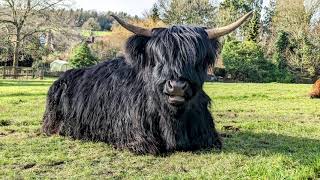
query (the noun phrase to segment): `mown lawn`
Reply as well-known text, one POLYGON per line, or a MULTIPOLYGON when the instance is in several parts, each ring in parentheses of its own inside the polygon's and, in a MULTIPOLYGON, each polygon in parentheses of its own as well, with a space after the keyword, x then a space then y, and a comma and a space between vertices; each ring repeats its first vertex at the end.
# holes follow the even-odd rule
MULTIPOLYGON (((104 36, 109 36, 113 33, 110 31, 92 31, 92 34, 97 37, 104 36)), ((81 35, 85 37, 89 37, 91 35, 90 31, 86 30, 83 30, 81 33, 81 35)))
POLYGON ((63 137, 47 137, 41 134, 40 129, 42 116, 45 106, 45 97, 52 80, 42 81, 22 81, 0 80, 0 179, 32 179, 53 178, 64 179, 68 178, 79 179, 103 179, 107 178, 130 179, 142 178, 147 179, 178 179, 183 178, 192 179, 197 178, 216 179, 320 179, 320 100, 312 100, 307 97, 311 85, 263 84, 232 84, 210 83, 206 84, 205 89, 213 100, 212 112, 215 117, 218 128, 224 135, 224 148, 221 153, 214 150, 197 152, 178 152, 171 155, 161 157, 149 156, 137 156, 125 151, 120 152, 106 144, 71 140, 63 137))

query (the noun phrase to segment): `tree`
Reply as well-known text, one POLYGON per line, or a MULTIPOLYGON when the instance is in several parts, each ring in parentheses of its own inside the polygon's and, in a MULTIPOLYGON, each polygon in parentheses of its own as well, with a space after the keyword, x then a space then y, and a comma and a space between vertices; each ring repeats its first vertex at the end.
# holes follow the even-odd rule
POLYGON ((106 14, 102 14, 98 16, 97 21, 99 24, 101 28, 101 30, 109 30, 110 32, 112 25, 112 20, 114 19, 110 18, 110 15, 106 14))
POLYGON ((278 42, 279 36, 276 34, 282 34, 283 32, 287 34, 288 41, 286 48, 281 50, 281 59, 285 59, 287 65, 290 70, 294 72, 297 76, 313 78, 318 76, 320 72, 320 55, 319 50, 320 52, 319 38, 319 34, 314 32, 313 27, 316 29, 316 23, 312 21, 319 11, 320 7, 320 0, 282 0, 276 2, 275 14, 272 21, 273 44, 272 45, 275 55, 278 55, 279 51, 276 47, 278 42))
POLYGON ((263 7, 264 15, 262 19, 262 31, 263 35, 267 38, 271 35, 272 20, 275 14, 276 2, 276 0, 269 0, 269 4, 267 6, 263 7))
POLYGON ((91 17, 92 18, 90 18, 83 24, 82 28, 88 30, 92 31, 96 31, 101 30, 100 24, 95 19, 91 17))
MULTIPOLYGON (((122 45, 120 45, 120 47, 114 44, 109 40, 100 40, 91 45, 90 49, 92 50, 92 54, 100 61, 104 61, 114 59, 116 56, 120 54, 120 52, 122 45)), ((117 39, 119 39, 118 37, 117 39)))
MULTIPOLYGON (((262 4, 262 0, 223 0, 219 7, 218 20, 220 26, 232 23, 232 22, 236 21, 240 14, 244 14, 250 11, 254 11, 254 15, 246 25, 240 28, 241 31, 240 36, 247 40, 251 40, 257 42, 260 34, 260 28, 261 24, 260 20, 261 18, 262 4)), ((235 35, 240 31, 236 31, 230 35, 235 35)))
POLYGON ((73 49, 71 56, 69 60, 70 63, 72 67, 76 68, 80 68, 87 67, 93 65, 97 62, 97 58, 92 55, 90 48, 89 48, 87 43, 81 43, 73 49))
POLYGON ((209 1, 211 0, 192 0, 194 1, 188 0, 158 0, 158 4, 160 12, 160 16, 163 21, 167 24, 187 24, 205 26, 209 27, 213 27, 215 25, 216 7, 209 1))
POLYGON ((49 23, 52 16, 51 16, 54 9, 64 4, 67 0, 0 0, 0 24, 8 29, 7 37, 8 35, 13 47, 13 60, 14 74, 17 73, 16 69, 18 65, 19 55, 20 49, 24 41, 29 37, 33 35, 38 33, 47 31, 50 27, 49 23))
POLYGON ((12 50, 12 46, 10 42, 10 40, 7 35, 6 37, 6 35, 8 30, 5 26, 0 27, 0 38, 1 36, 0 41, 0 62, 2 62, 1 64, 5 64, 3 62, 5 62, 9 60, 10 54, 12 50))
POLYGON ((151 19, 155 22, 160 20, 160 15, 159 8, 157 4, 154 4, 151 10, 151 19))
POLYGON ((275 63, 280 70, 286 70, 288 67, 286 56, 286 51, 289 46, 289 35, 287 32, 281 31, 280 31, 276 40, 275 45, 275 51, 274 56, 273 58, 275 63))
POLYGON ((226 42, 222 51, 222 55, 224 64, 228 73, 230 73, 233 79, 236 80, 251 82, 270 82, 275 81, 274 73, 275 65, 269 61, 265 59, 263 52, 260 46, 256 42, 252 41, 242 41, 244 42, 236 41, 230 41, 226 42))

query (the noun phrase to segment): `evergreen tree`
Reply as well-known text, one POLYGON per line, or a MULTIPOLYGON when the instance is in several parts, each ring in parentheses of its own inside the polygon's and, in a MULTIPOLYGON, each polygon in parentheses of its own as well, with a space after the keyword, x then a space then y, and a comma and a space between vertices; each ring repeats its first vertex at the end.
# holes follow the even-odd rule
POLYGON ((211 2, 210 0, 192 0, 194 1, 188 0, 158 0, 158 2, 161 18, 166 24, 185 24, 203 26, 211 27, 215 26, 216 8, 211 2))
MULTIPOLYGON (((261 23, 260 23, 262 7, 262 1, 260 0, 225 0, 220 4, 219 9, 219 20, 220 26, 232 23, 238 19, 240 15, 244 14, 250 11, 254 11, 254 15, 253 16, 248 23, 243 26, 240 28, 241 36, 242 37, 247 40, 257 42, 259 38, 260 31, 260 27, 261 23)), ((230 35, 235 35, 236 31, 230 35)))
POLYGON ((161 19, 160 18, 159 8, 157 4, 154 4, 151 10, 151 19, 155 22, 161 19))
POLYGON ((92 55, 90 48, 89 48, 87 43, 81 43, 81 44, 77 46, 73 49, 71 57, 69 60, 70 63, 72 67, 76 68, 80 68, 87 67, 93 65, 97 62, 97 58, 92 55))

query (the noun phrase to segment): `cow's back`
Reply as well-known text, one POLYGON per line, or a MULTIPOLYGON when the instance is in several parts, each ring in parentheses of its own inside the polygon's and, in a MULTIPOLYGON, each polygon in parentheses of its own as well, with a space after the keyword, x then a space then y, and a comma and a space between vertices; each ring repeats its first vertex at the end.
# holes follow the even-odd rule
MULTIPOLYGON (((130 66, 121 58, 109 61, 87 68, 70 70, 63 74, 49 89, 46 112, 44 118, 44 131, 48 134, 58 133, 62 135, 69 136, 79 139, 97 139, 109 142, 110 133, 115 134, 116 128, 110 125, 118 123, 120 131, 122 121, 126 121, 128 117, 128 113, 126 113, 125 103, 130 103, 130 91, 140 89, 137 85, 142 83, 135 83, 136 75, 130 66)), ((120 135, 125 133, 118 132, 120 135)))

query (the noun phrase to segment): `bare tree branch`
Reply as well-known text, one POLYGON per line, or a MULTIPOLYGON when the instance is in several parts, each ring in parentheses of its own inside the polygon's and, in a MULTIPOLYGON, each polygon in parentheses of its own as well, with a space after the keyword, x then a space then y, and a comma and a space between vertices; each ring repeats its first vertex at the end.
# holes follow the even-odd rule
POLYGON ((0 19, 0 23, 7 23, 14 24, 15 26, 15 22, 10 20, 0 19))
POLYGON ((59 23, 54 23, 50 22, 56 17, 53 17, 53 10, 65 2, 70 0, 0 0, 0 26, 2 25, 7 26, 7 32, 5 33, 8 38, 11 41, 13 49, 13 66, 15 67, 18 65, 19 53, 24 45, 25 40, 29 37, 33 36, 39 33, 43 33, 49 30, 59 23))

